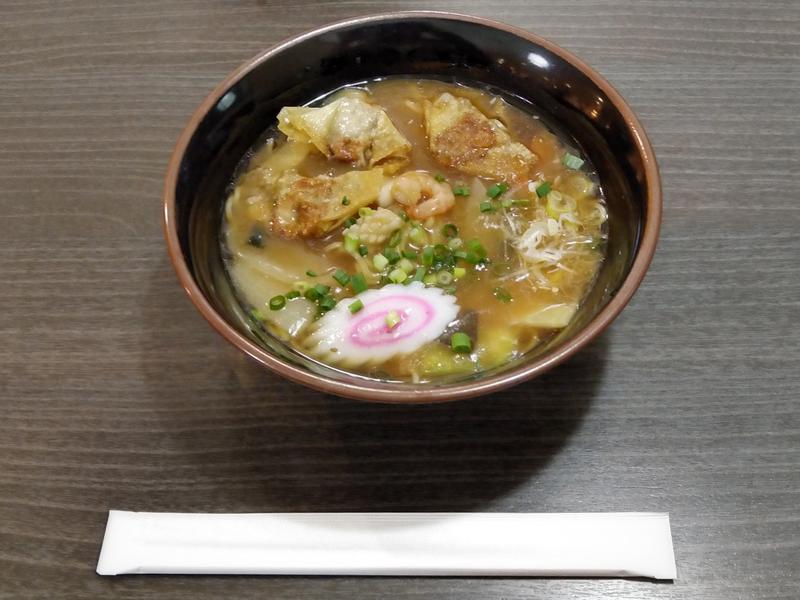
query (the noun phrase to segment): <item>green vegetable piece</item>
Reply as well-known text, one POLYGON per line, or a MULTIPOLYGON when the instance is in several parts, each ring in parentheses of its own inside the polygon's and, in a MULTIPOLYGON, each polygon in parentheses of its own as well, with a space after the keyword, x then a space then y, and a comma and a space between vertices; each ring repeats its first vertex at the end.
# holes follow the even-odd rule
POLYGON ((457 291, 455 286, 450 286, 442 288, 442 291, 446 294, 450 295, 454 295, 457 291))
POLYGON ((428 266, 432 266, 434 261, 434 248, 431 246, 427 246, 423 249, 422 256, 422 261, 423 265, 428 266))
POLYGON ((481 259, 485 258, 487 254, 485 249, 483 245, 477 240, 474 239, 467 242, 466 247, 468 252, 473 252, 478 255, 481 259))
POLYGON ((418 260, 418 254, 416 251, 410 250, 403 250, 401 253, 403 257, 404 258, 410 260, 418 260))
POLYGON ((353 217, 348 217, 343 223, 343 228, 347 229, 348 228, 355 224, 357 220, 353 217))
POLYGON ((392 310, 387 313, 385 319, 386 325, 390 330, 396 327, 401 321, 400 315, 396 311, 392 310))
POLYGON ((458 196, 465 197, 469 196, 471 191, 469 187, 463 185, 461 186, 456 186, 452 188, 454 196, 458 196))
POLYGON ((364 305, 361 299, 357 299, 348 306, 348 308, 351 314, 355 314, 364 308, 364 305))
POLYGON ((316 289, 315 287, 310 287, 312 288, 307 289, 304 294, 305 298, 311 301, 315 302, 319 300, 322 296, 316 289))
POLYGON ((401 256, 399 252, 393 248, 389 247, 384 250, 382 254, 388 259, 390 264, 393 264, 400 260, 401 256))
POLYGON ((485 213, 490 213, 495 211, 494 207, 491 201, 482 201, 479 206, 480 212, 485 213))
POLYGON ((496 183, 489 187, 486 193, 488 197, 494 199, 507 191, 510 187, 504 182, 496 183))
POLYGON ((549 182, 545 181, 535 188, 536 193, 538 197, 543 197, 547 195, 551 191, 552 187, 549 182))
POLYGON ((436 280, 439 285, 446 286, 452 283, 454 279, 454 275, 451 272, 442 270, 444 271, 439 271, 436 275, 436 280))
POLYGON ((402 233, 400 229, 393 231, 387 243, 388 246, 393 247, 397 246, 400 241, 402 233))
POLYGON ((459 232, 457 226, 451 223, 447 223, 442 228, 442 234, 447 238, 454 238, 458 236, 459 232))
POLYGON ((585 161, 579 157, 574 155, 570 153, 566 153, 562 159, 562 163, 567 167, 572 170, 576 170, 581 168, 585 161))
POLYGON ((453 271, 453 276, 455 280, 463 278, 466 274, 466 269, 462 267, 456 267, 453 271))
POLYGON ((311 284, 305 281, 298 281, 293 283, 293 288, 297 290, 302 294, 304 294, 311 286, 311 284))
POLYGON ((397 264, 397 267, 409 274, 416 269, 416 265, 406 258, 402 258, 397 264))
POLYGON ((446 177, 443 175, 439 173, 438 173, 434 175, 434 178, 436 181, 441 183, 446 181, 446 177))
POLYGON ((427 241, 427 236, 425 231, 420 227, 414 226, 409 233, 409 238, 413 244, 422 245, 427 241))
POLYGON ((357 253, 359 244, 357 238, 353 237, 349 235, 344 235, 344 246, 346 251, 350 253, 357 253))
POLYGON ((435 273, 431 273, 426 275, 423 277, 423 282, 427 285, 435 285, 437 281, 436 279, 436 275, 435 273))
POLYGON ((315 285, 313 289, 321 296, 328 294, 330 290, 330 286, 323 284, 319 283, 315 285))
POLYGON ((353 292, 357 294, 367 290, 368 286, 365 278, 363 274, 359 273, 352 276, 350 280, 350 286, 353 292))
POLYGON ((455 250, 456 250, 462 247, 464 243, 462 239, 458 237, 454 237, 448 241, 447 245, 450 249, 455 250))
POLYGON ((467 353, 471 352, 472 344, 468 335, 462 332, 457 332, 452 335, 450 340, 453 351, 460 353, 467 353))
POLYGON ((497 299, 505 303, 508 303, 512 301, 512 297, 509 292, 504 289, 505 288, 497 287, 492 291, 497 299))
POLYGON ((509 198, 502 198, 500 202, 501 206, 506 209, 512 207, 513 203, 513 200, 509 198))
POLYGON ((312 277, 317 277, 317 273, 311 270, 307 270, 306 273, 307 276, 312 277))
POLYGON ((252 309, 250 312, 251 317, 259 321, 263 321, 265 318, 261 312, 257 309, 252 309))
POLYGON ((346 195, 342 197, 341 203, 343 206, 347 206, 351 203, 346 195))
POLYGON ((390 272, 388 276, 390 280, 394 283, 402 283, 408 278, 408 274, 404 270, 400 268, 396 268, 390 272))
POLYGON ((285 296, 287 300, 290 300, 298 298, 302 295, 301 294, 298 290, 293 290, 286 293, 285 296))
POLYGON ((527 199, 515 199, 511 201, 513 207, 530 207, 531 205, 531 201, 527 199))
POLYGON ((421 266, 417 268, 412 280, 413 281, 422 282, 427 272, 427 269, 423 266, 421 266))
POLYGON ((333 275, 333 277, 340 285, 345 286, 349 283, 350 279, 350 275, 342 269, 338 269, 333 275))
POLYGON ((373 212, 372 208, 366 207, 361 207, 358 212, 359 216, 364 217, 371 215, 373 212))
POLYGON ((326 295, 322 297, 319 303, 319 307, 321 310, 326 312, 329 311, 335 307, 337 303, 336 299, 330 295, 326 295))
POLYGON ((358 246, 357 251, 359 255, 363 257, 367 255, 369 251, 367 246, 363 244, 362 244, 358 246))
POLYGON ((373 256, 373 264, 377 271, 383 271, 389 263, 389 260, 382 254, 377 254, 373 256))

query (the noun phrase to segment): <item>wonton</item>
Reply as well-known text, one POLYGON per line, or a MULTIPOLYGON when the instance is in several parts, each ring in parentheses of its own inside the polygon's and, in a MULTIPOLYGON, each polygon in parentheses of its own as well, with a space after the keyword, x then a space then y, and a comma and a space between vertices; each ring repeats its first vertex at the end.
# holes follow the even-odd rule
POLYGON ((302 177, 294 170, 289 170, 275 180, 250 207, 250 215, 266 225, 277 234, 287 238, 319 237, 336 227, 363 207, 375 202, 385 179, 381 167, 366 171, 351 171, 337 177, 322 176, 312 177, 302 177))
POLYGON ((278 128, 291 140, 309 142, 327 157, 349 162, 358 167, 385 166, 387 171, 395 171, 409 160, 411 144, 396 128, 383 109, 367 101, 368 96, 359 90, 342 95, 336 100, 324 106, 316 108, 302 107, 284 107, 278 115, 278 128))
POLYGON ((514 141, 499 121, 489 119, 466 98, 456 97, 449 93, 443 93, 433 102, 425 102, 425 124, 431 152, 442 164, 472 175, 515 182, 521 182, 529 176, 531 166, 536 162, 537 158, 525 145, 514 141))

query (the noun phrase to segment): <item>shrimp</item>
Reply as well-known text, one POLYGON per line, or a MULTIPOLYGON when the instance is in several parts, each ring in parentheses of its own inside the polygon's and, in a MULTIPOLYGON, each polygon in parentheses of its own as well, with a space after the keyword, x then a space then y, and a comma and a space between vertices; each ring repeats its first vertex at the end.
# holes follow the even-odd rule
POLYGON ((447 212, 454 206, 455 202, 454 194, 448 185, 438 182, 430 174, 420 171, 413 171, 402 174, 386 186, 386 193, 381 194, 384 198, 388 195, 395 201, 402 205, 407 214, 413 218, 423 220, 429 217, 447 212))

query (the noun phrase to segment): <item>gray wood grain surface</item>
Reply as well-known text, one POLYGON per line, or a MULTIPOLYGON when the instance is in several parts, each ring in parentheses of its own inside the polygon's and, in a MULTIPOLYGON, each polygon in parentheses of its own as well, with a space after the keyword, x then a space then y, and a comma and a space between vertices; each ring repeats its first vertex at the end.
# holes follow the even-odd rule
POLYGON ((665 218, 657 257, 640 292, 609 331, 573 361, 536 381, 492 397, 443 406, 406 408, 370 405, 329 397, 286 383, 248 363, 208 328, 179 289, 167 260, 160 228, 160 190, 168 154, 189 113, 220 79, 254 53, 289 35, 346 16, 410 7, 404 2, 194 1, 0 0, 0 567, 0 598, 435 598, 796 599, 800 594, 800 309, 800 117, 800 3, 736 1, 418 1, 413 7, 452 10, 494 17, 530 29, 579 54, 611 80, 639 113, 654 143, 664 179, 665 218), (458 510, 513 511, 670 511, 680 576, 673 584, 618 580, 332 578, 98 577, 93 573, 109 508, 184 511, 458 510))

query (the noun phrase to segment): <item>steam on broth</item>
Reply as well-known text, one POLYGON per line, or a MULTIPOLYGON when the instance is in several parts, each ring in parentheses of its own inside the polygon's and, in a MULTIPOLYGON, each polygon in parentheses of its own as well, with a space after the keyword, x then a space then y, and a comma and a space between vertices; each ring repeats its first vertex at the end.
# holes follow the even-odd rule
POLYGON ((342 90, 317 107, 286 107, 279 113, 277 126, 237 179, 226 204, 222 236, 230 279, 254 323, 314 360, 372 377, 421 382, 464 376, 508 364, 567 326, 594 280, 603 260, 607 213, 591 167, 566 140, 547 128, 540 120, 484 90, 429 80, 391 79, 342 90))

